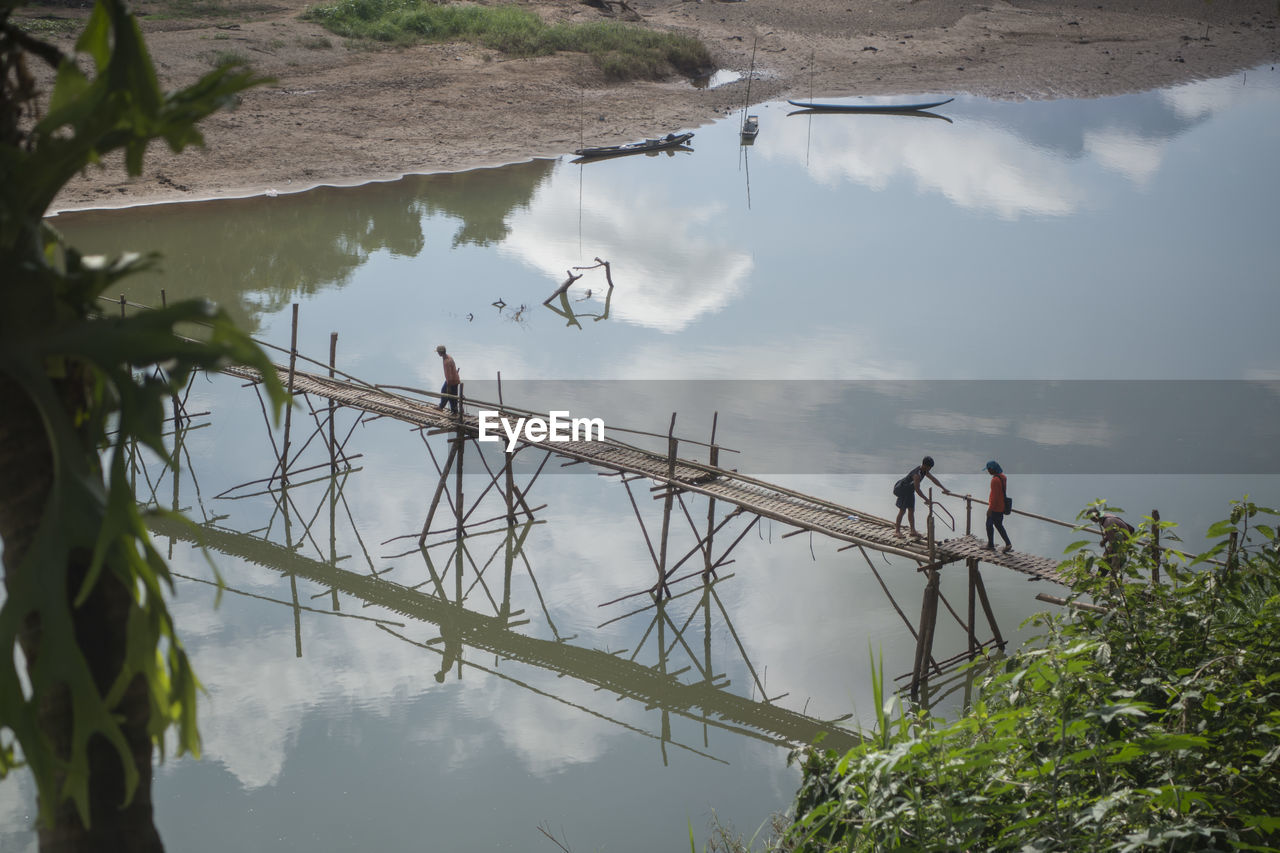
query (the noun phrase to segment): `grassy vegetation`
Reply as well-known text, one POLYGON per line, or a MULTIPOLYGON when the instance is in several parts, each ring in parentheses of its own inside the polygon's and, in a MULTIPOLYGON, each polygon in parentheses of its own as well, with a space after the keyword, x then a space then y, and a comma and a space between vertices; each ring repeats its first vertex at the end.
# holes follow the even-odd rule
POLYGON ((440 4, 426 0, 344 0, 310 8, 303 18, 317 22, 342 37, 396 45, 459 41, 474 43, 516 57, 548 55, 563 51, 587 53, 609 79, 660 79, 674 72, 691 75, 703 71, 711 65, 707 48, 696 39, 687 36, 651 31, 638 26, 611 22, 548 25, 536 14, 513 5, 493 6, 440 4))
POLYGON ((255 2, 251 0, 244 2, 226 2, 226 0, 160 0, 160 2, 147 3, 145 9, 139 10, 138 15, 140 19, 152 21, 193 19, 216 20, 252 20, 275 11, 278 7, 273 6, 268 2, 255 2))
POLYGON ((1121 576, 1100 577, 1101 558, 1082 549, 1074 559, 1072 583, 1102 608, 1039 618, 1045 638, 1013 656, 984 684, 981 699, 954 723, 910 711, 891 719, 876 681, 877 724, 874 736, 845 755, 811 750, 803 755, 804 780, 797 800, 797 819, 782 849, 825 853, 901 849, 920 851, 996 850, 1003 851, 1096 850, 1133 851, 1280 850, 1280 666, 1280 544, 1273 519, 1277 513, 1246 501, 1236 502, 1230 517, 1208 531, 1219 540, 1209 551, 1182 565, 1160 554, 1161 583, 1152 583, 1157 530, 1169 541, 1168 523, 1148 520, 1120 546, 1121 576))
POLYGON ((14 21, 19 29, 28 34, 41 38, 50 38, 60 36, 68 36, 79 32, 82 25, 79 20, 50 15, 38 17, 15 17, 14 21))
POLYGON ((247 55, 239 51, 233 50, 220 50, 213 53, 210 60, 213 66, 219 68, 226 66, 247 66, 249 62, 247 55))

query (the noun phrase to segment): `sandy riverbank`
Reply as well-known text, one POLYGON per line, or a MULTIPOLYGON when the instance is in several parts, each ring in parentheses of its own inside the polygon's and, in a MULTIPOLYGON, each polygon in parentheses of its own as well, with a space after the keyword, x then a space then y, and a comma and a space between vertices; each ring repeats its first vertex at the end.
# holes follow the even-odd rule
MULTIPOLYGON (((701 90, 685 80, 607 86, 580 55, 509 61, 487 50, 459 44, 373 51, 345 46, 342 40, 297 19, 304 0, 230 0, 246 4, 241 11, 210 20, 143 20, 153 57, 167 87, 188 83, 211 68, 219 52, 234 51, 276 82, 247 93, 238 109, 213 116, 203 125, 207 147, 175 156, 156 146, 142 177, 128 179, 118 159, 88 171, 60 194, 55 210, 298 191, 319 184, 354 184, 414 173, 449 171, 564 154, 583 144, 611 144, 696 126, 742 109, 746 80, 701 90)), ((1091 97, 1146 89, 1227 74, 1280 59, 1279 10, 1274 0, 1136 0, 1104 7, 1094 2, 910 0, 629 0, 647 25, 694 32, 709 46, 718 68, 746 73, 756 46, 752 102, 791 97, 964 92, 999 98, 1091 97)), ((602 12, 575 0, 535 0, 525 4, 551 19, 590 20, 602 12)), ((28 7, 27 13, 46 13, 50 7, 28 7)))

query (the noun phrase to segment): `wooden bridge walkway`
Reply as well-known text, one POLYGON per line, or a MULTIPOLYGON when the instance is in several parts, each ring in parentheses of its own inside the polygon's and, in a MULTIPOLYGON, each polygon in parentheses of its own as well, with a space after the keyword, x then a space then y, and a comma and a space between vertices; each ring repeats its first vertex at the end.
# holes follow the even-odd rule
MULTIPOLYGON (((1015 551, 1008 553, 984 550, 980 540, 970 534, 931 542, 895 536, 893 521, 738 473, 712 464, 674 456, 675 440, 671 440, 672 453, 662 454, 608 438, 602 441, 541 442, 532 445, 570 460, 631 477, 649 479, 673 490, 701 494, 762 517, 856 546, 910 558, 923 570, 972 559, 1025 574, 1031 580, 1044 580, 1066 585, 1058 570, 1059 560, 1015 551)), ((296 394, 314 395, 339 404, 430 430, 459 430, 475 439, 480 426, 474 413, 457 416, 437 408, 435 400, 414 399, 386 386, 369 385, 348 379, 330 377, 276 365, 281 382, 296 394)), ((512 418, 536 416, 546 418, 547 414, 467 400, 467 405, 512 418)), ((261 379, 254 370, 227 367, 224 372, 255 382, 261 379)))

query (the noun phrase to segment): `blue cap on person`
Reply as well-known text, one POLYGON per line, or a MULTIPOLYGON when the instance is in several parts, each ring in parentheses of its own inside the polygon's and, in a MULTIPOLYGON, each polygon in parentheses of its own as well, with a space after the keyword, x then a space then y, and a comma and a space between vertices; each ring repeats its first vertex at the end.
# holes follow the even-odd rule
POLYGON ((986 463, 985 469, 994 474, 1002 473, 1002 469, 998 462, 991 460, 986 463))

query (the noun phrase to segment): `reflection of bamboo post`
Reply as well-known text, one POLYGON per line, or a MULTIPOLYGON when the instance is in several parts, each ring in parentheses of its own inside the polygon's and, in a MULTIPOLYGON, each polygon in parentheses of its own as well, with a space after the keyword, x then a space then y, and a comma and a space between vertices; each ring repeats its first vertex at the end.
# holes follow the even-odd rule
MULTIPOLYGON (((656 602, 657 637, 658 653, 658 672, 664 677, 667 673, 667 647, 665 639, 665 626, 667 621, 665 613, 665 607, 659 590, 656 602)), ((669 710, 663 705, 661 729, 662 734, 660 742, 664 766, 668 766, 668 758, 666 750, 666 744, 671 738, 669 710)), ((665 531, 664 533, 663 549, 665 552, 665 531)))
MULTIPOLYGON (((298 596, 296 574, 290 573, 290 580, 295 636, 295 655, 299 658, 303 657, 301 631, 301 606, 298 596)), ((282 480, 279 502, 284 524, 285 544, 291 551, 294 546, 292 538, 292 523, 290 511, 290 500, 288 496, 288 483, 282 480)))
POLYGON ((972 534, 972 518, 973 500, 971 495, 966 494, 965 498, 966 510, 966 516, 965 535, 967 536, 972 534))
MULTIPOLYGON (((336 476, 336 471, 333 471, 329 479, 329 530, 330 564, 336 569, 338 565, 338 558, 336 542, 336 528, 338 487, 336 476)), ((339 612, 339 601, 337 588, 335 585, 331 591, 331 605, 334 612, 339 612)))
MULTIPOLYGON (((289 368, 287 391, 291 398, 293 393, 297 352, 298 313, 299 309, 298 303, 293 303, 292 310, 292 323, 289 368)), ((287 482, 287 470, 290 441, 291 419, 292 405, 287 405, 285 412, 285 432, 280 461, 281 482, 287 482)))
POLYGON ((1152 528, 1153 532, 1152 553, 1152 559, 1153 563, 1152 572, 1152 584, 1158 584, 1160 580, 1161 552, 1160 543, 1160 526, 1159 528, 1160 515, 1158 510, 1152 509, 1152 515, 1153 523, 1152 528))
POLYGON ((513 451, 504 454, 505 458, 504 467, 505 489, 505 499, 507 511, 507 519, 509 525, 514 525, 516 521, 514 507, 514 487, 512 466, 514 455, 513 451))

